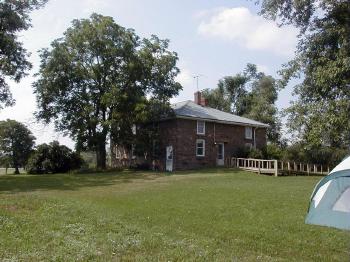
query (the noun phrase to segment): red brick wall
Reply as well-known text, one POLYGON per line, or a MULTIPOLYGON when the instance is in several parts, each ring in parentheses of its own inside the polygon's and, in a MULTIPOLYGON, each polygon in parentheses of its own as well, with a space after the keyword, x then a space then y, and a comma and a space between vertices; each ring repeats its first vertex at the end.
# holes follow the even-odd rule
MULTIPOLYGON (((245 126, 222 124, 210 122, 206 122, 205 131, 205 135, 197 135, 197 121, 184 119, 174 119, 166 121, 160 123, 160 147, 161 153, 160 160, 165 166, 165 147, 169 145, 173 145, 174 158, 173 162, 174 170, 193 169, 203 167, 211 167, 216 166, 217 150, 215 143, 224 143, 225 157, 231 156, 237 148, 244 147, 246 143, 250 143, 254 144, 254 140, 245 139, 245 126), (196 139, 205 139, 205 157, 196 157, 196 139)), ((263 148, 266 144, 266 129, 262 128, 258 128, 256 131, 256 144, 257 148, 263 148)))

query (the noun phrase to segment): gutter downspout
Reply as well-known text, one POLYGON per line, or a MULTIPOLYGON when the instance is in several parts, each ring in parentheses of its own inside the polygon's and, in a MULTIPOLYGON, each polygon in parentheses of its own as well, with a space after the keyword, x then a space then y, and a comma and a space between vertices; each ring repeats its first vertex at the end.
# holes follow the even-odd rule
POLYGON ((214 121, 214 143, 216 146, 216 126, 214 121))
POLYGON ((259 127, 254 127, 254 147, 256 150, 256 131, 258 128, 259 127))

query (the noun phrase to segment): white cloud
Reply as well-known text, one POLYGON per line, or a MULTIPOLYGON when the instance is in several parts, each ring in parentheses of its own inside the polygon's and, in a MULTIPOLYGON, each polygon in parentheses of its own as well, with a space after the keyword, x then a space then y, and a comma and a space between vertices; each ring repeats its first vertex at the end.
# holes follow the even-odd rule
POLYGON ((250 12, 250 10, 244 7, 239 7, 237 8, 230 8, 222 9, 201 22, 198 28, 199 34, 210 37, 219 37, 236 43, 251 50, 266 51, 272 52, 278 55, 288 56, 290 57, 293 55, 297 39, 297 29, 291 26, 278 27, 276 23, 270 21, 250 12))
POLYGON ((218 13, 227 9, 228 8, 222 7, 215 7, 217 8, 209 9, 203 9, 198 11, 193 14, 193 18, 197 20, 204 19, 209 16, 214 15, 218 13))

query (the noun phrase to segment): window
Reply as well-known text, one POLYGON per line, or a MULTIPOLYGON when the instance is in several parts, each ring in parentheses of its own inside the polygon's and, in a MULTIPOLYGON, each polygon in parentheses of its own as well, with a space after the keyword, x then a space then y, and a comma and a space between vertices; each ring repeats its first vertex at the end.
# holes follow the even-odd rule
POLYGON ((197 134, 204 135, 205 133, 205 121, 197 121, 197 134))
POLYGON ((245 127, 245 138, 248 139, 252 139, 253 134, 252 127, 245 127))
POLYGON ((350 187, 348 187, 341 195, 336 202, 333 207, 332 210, 342 212, 350 212, 350 202, 348 201, 350 198, 350 187))
POLYGON ((196 156, 200 156, 201 157, 205 156, 205 140, 201 139, 197 139, 196 142, 196 156))

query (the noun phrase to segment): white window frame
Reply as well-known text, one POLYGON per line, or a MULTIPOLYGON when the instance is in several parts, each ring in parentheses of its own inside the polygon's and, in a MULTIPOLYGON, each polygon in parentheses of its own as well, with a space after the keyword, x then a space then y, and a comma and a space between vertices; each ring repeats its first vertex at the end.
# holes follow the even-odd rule
POLYGON ((205 135, 206 123, 205 121, 197 120, 197 134, 200 135, 205 135), (200 132, 199 129, 199 123, 203 123, 203 132, 200 132))
POLYGON ((249 139, 252 140, 253 138, 253 128, 249 126, 246 126, 245 129, 245 139, 249 139), (250 136, 249 134, 248 136, 249 133, 246 131, 250 130, 250 136))
POLYGON ((199 157, 204 157, 205 155, 205 140, 203 139, 197 139, 196 142, 196 156, 199 157), (198 143, 202 143, 203 145, 203 154, 199 155, 201 154, 198 154, 198 150, 199 146, 198 148, 198 143))

